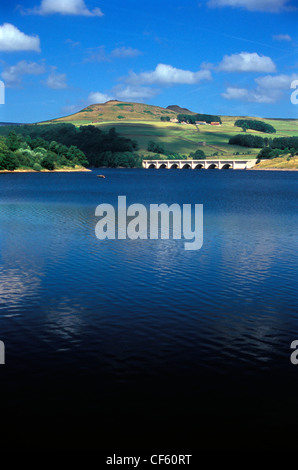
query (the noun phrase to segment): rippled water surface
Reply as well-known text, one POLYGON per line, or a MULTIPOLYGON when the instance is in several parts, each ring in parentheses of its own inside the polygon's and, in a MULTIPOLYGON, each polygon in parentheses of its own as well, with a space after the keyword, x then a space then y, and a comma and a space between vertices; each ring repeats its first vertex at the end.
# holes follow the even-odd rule
POLYGON ((297 177, 295 172, 123 170, 102 169, 107 179, 95 178, 98 172, 47 174, 0 174, 0 338, 6 345, 6 365, 0 368, 2 399, 0 406, 11 426, 10 417, 20 422, 16 439, 23 439, 28 421, 38 423, 40 434, 35 427, 31 442, 52 442, 52 447, 63 441, 69 446, 98 447, 114 442, 127 447, 146 442, 161 447, 163 442, 197 446, 220 446, 220 442, 243 444, 238 431, 245 429, 249 436, 259 434, 255 441, 269 444, 268 428, 276 438, 297 421, 297 404, 298 368, 290 363, 290 343, 297 338, 297 177), (117 204, 117 195, 127 195, 127 204, 142 203, 147 207, 153 203, 204 204, 204 242, 201 251, 185 251, 183 240, 98 240, 95 235, 95 207, 101 203, 117 204), (127 423, 134 424, 134 433, 129 441, 127 423), (57 432, 48 436, 49 426, 57 432), (91 431, 91 423, 95 424, 96 431, 91 431))

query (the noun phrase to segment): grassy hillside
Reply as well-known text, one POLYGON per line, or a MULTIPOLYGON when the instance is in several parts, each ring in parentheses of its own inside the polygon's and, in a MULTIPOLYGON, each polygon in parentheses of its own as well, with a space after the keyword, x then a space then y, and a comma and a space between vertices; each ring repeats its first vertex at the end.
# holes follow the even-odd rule
POLYGON ((59 118, 47 122, 69 122, 80 125, 87 124, 94 124, 100 122, 111 121, 116 122, 127 121, 160 121, 160 116, 167 116, 175 118, 177 113, 169 109, 162 108, 157 106, 148 105, 140 103, 130 103, 113 100, 102 104, 97 104, 91 105, 76 113, 69 116, 59 118))
MULTIPOLYGON (((108 122, 97 124, 101 128, 106 130, 113 126, 122 135, 137 140, 140 147, 139 153, 148 154, 147 149, 148 142, 152 140, 164 146, 164 148, 174 153, 190 154, 199 148, 203 150, 206 156, 213 156, 216 152, 220 158, 243 158, 255 158, 260 149, 251 149, 239 146, 227 144, 231 136, 242 132, 242 130, 234 126, 234 122, 239 118, 235 117, 231 119, 221 115, 222 122, 222 126, 204 126, 184 125, 172 123, 156 122, 141 122, 135 121, 119 123, 117 122, 108 122), (206 146, 198 146, 198 142, 206 142, 206 146)), ((278 132, 271 137, 294 136, 298 136, 298 120, 294 121, 282 121, 274 121, 274 125, 278 132)), ((257 131, 249 131, 249 133, 270 137, 270 135, 261 133, 257 131)), ((271 119, 265 121, 272 124, 271 119)))
MULTIPOLYGON (((175 119, 177 113, 170 109, 138 103, 128 103, 116 101, 110 101, 106 103, 91 105, 79 112, 72 115, 46 122, 48 123, 69 122, 78 126, 92 124, 106 130, 114 126, 120 135, 136 140, 139 145, 139 153, 145 155, 151 155, 147 150, 148 142, 152 140, 160 144, 168 151, 187 155, 199 148, 203 150, 208 158, 216 154, 220 158, 255 158, 260 149, 250 149, 238 146, 232 146, 228 144, 229 138, 234 135, 241 133, 242 129, 234 126, 235 120, 246 117, 221 116, 223 126, 204 126, 186 125, 167 122, 161 122, 160 118, 165 115, 175 119), (199 146, 198 142, 206 142, 206 146, 199 146)), ((276 127, 277 133, 272 135, 249 130, 248 133, 269 137, 298 136, 298 120, 268 119, 260 119, 276 127)))
POLYGON ((292 158, 289 157, 291 156, 284 156, 286 157, 281 157, 270 160, 264 160, 257 164, 255 168, 254 169, 266 169, 268 170, 275 169, 284 170, 282 169, 290 170, 294 170, 298 169, 298 158, 297 156, 292 158))
POLYGON ((158 122, 154 123, 150 122, 134 122, 120 123, 115 122, 98 124, 102 129, 107 130, 113 125, 119 134, 137 141, 140 148, 139 152, 145 154, 150 154, 147 150, 148 142, 153 141, 160 144, 167 150, 174 153, 188 154, 198 149, 202 149, 207 156, 211 156, 215 153, 223 157, 229 157, 234 153, 238 152, 249 156, 247 152, 251 152, 251 159, 258 153, 258 150, 252 149, 248 149, 238 146, 232 146, 228 144, 229 137, 238 131, 233 131, 227 132, 223 127, 204 126, 198 131, 195 125, 182 125, 171 123, 158 122), (206 142, 206 146, 197 146, 200 141, 206 142))

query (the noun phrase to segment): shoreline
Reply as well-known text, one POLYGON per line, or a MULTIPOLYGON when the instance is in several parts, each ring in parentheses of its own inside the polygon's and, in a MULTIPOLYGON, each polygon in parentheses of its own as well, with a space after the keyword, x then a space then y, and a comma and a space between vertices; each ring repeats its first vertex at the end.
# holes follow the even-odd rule
POLYGON ((7 173, 48 173, 67 172, 87 172, 92 171, 92 170, 85 168, 78 168, 76 169, 63 169, 49 170, 45 169, 40 171, 36 171, 32 169, 26 169, 6 170, 0 170, 0 173, 4 174, 7 173))
MULTIPOLYGON (((68 169, 63 169, 49 170, 45 169, 40 171, 36 171, 32 169, 26 169, 6 170, 0 170, 0 174, 26 173, 61 173, 84 172, 92 172, 93 170, 108 169, 113 167, 99 167, 91 169, 86 168, 68 169)), ((298 168, 262 168, 254 167, 252 168, 246 168, 245 171, 294 171, 298 171, 298 168)), ((141 169, 138 167, 125 167, 119 166, 112 169, 141 169)), ((233 170, 236 171, 242 171, 240 170, 233 170)), ((144 169, 146 168, 141 168, 144 169)))
POLYGON ((298 168, 250 168, 246 170, 263 171, 298 171, 298 168))

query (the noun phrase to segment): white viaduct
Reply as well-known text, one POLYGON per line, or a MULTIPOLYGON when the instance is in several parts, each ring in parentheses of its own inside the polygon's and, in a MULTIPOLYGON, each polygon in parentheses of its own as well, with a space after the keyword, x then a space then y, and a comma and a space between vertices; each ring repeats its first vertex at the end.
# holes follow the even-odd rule
POLYGON ((153 169, 151 168, 160 169, 200 169, 245 169, 252 168, 255 164, 257 160, 256 159, 244 160, 215 160, 210 160, 143 160, 142 164, 145 169, 153 169))

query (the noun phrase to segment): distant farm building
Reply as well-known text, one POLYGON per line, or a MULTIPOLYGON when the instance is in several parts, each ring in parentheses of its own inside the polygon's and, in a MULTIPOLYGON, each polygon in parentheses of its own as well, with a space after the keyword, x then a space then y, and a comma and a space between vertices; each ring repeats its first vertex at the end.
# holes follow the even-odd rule
POLYGON ((210 124, 216 126, 214 125, 219 126, 221 125, 220 122, 211 122, 210 124))
POLYGON ((195 124, 198 125, 207 125, 207 122, 205 121, 195 121, 195 124))
POLYGON ((171 117, 170 122, 174 123, 178 123, 179 122, 177 118, 172 118, 171 117))
POLYGON ((199 146, 206 146, 206 142, 204 141, 200 141, 196 144, 199 146))

